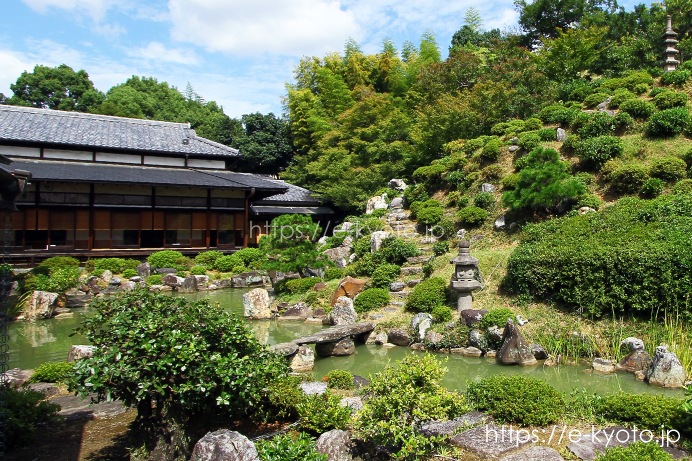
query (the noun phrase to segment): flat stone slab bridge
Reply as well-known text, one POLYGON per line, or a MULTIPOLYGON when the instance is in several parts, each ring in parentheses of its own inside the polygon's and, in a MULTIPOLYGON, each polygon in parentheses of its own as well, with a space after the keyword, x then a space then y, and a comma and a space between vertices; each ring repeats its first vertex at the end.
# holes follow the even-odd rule
POLYGON ((270 347, 270 350, 285 356, 290 356, 296 353, 299 346, 310 344, 314 344, 335 343, 349 337, 356 341, 364 343, 370 333, 374 330, 375 326, 374 322, 361 322, 353 324, 329 327, 313 334, 296 339, 290 342, 278 344, 270 347))

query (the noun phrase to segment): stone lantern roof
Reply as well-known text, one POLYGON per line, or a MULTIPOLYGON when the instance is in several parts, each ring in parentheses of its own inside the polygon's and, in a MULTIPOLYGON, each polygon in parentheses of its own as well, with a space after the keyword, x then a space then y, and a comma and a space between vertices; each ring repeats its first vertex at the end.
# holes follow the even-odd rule
POLYGON ((674 47, 678 44, 677 33, 672 28, 672 19, 669 14, 666 18, 666 29, 663 36, 665 49, 664 54, 664 72, 676 71, 680 62, 676 57, 679 55, 679 51, 674 47))
POLYGON ((459 242, 459 250, 458 254, 454 259, 450 260, 450 264, 466 266, 474 266, 478 268, 479 260, 475 258, 470 255, 470 242, 465 239, 459 242))

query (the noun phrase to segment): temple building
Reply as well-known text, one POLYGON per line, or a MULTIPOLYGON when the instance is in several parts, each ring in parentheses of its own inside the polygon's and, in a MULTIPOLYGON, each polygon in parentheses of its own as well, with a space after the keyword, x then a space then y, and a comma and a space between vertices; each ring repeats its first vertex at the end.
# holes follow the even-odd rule
POLYGON ((190 254, 209 248, 230 251, 256 244, 266 221, 285 213, 310 214, 317 220, 329 219, 335 212, 309 191, 266 176, 229 171, 241 155, 237 150, 198 136, 189 124, 0 105, 0 154, 10 160, 7 171, 24 170, 32 174, 24 193, 17 200, 18 211, 13 213, 13 257, 39 259, 65 253, 79 257, 122 255, 145 255, 162 248, 176 249, 190 254))

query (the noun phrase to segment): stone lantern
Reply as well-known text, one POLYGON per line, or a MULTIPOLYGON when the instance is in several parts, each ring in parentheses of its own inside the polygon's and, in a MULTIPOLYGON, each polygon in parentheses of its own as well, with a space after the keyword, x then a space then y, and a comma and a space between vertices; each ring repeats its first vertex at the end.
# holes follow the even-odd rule
POLYGON ((666 18, 666 29, 663 36, 665 49, 664 54, 664 71, 667 72, 677 70, 680 60, 676 59, 680 52, 674 47, 679 43, 676 38, 677 34, 672 28, 672 20, 669 14, 666 18))
POLYGON ((463 310, 472 308, 472 292, 481 288, 479 281, 475 277, 475 273, 478 267, 479 260, 470 255, 470 244, 468 240, 464 239, 459 242, 459 254, 449 262, 455 265, 455 270, 451 279, 451 285, 452 289, 458 292, 457 309, 459 312, 463 310))

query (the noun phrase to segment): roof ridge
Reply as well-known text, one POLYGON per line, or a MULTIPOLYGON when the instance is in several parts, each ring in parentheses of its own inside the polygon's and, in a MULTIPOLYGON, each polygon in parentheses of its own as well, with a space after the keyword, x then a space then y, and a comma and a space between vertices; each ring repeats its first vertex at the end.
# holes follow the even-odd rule
POLYGON ((54 116, 90 119, 97 119, 117 121, 121 122, 148 125, 158 125, 180 127, 184 129, 192 129, 190 123, 180 122, 175 122, 147 119, 114 116, 101 114, 97 114, 73 111, 65 111, 22 106, 8 105, 0 104, 0 111, 15 112, 26 112, 39 114, 43 114, 47 113, 54 116))

